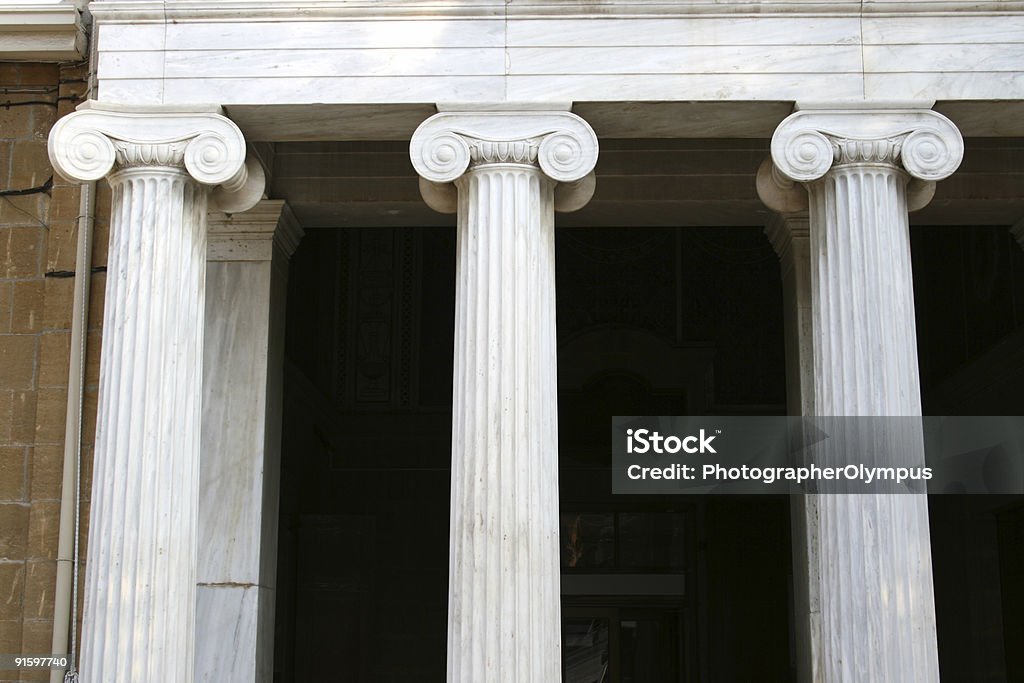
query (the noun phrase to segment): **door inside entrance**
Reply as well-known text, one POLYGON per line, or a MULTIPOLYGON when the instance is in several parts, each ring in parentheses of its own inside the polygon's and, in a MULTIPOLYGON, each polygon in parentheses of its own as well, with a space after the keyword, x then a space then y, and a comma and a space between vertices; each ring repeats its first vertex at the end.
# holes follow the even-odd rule
POLYGON ((647 681, 674 683, 684 680, 680 675, 686 663, 680 643, 684 641, 684 616, 682 608, 636 604, 611 607, 568 606, 576 601, 569 600, 563 610, 563 683, 641 683, 647 681))

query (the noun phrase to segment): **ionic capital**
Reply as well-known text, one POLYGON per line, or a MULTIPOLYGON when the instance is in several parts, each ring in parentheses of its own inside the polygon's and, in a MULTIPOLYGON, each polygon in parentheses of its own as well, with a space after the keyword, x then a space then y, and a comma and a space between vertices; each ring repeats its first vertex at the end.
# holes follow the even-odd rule
POLYGON ((410 142, 410 155, 414 168, 421 177, 420 188, 425 201, 437 211, 454 212, 456 191, 451 184, 469 170, 483 167, 506 165, 535 166, 549 178, 560 184, 556 190, 556 210, 571 211, 583 207, 593 194, 595 183, 593 173, 598 154, 598 140, 592 128, 580 117, 565 111, 525 111, 521 112, 441 112, 424 121, 415 132, 410 142))
POLYGON ((771 142, 771 158, 780 175, 792 182, 810 182, 822 177, 832 169, 852 165, 880 165, 900 169, 919 181, 932 182, 946 178, 956 170, 962 160, 964 146, 962 136, 954 124, 939 113, 924 109, 866 110, 803 110, 790 115, 776 129, 771 142))
POLYGON ((119 107, 90 101, 81 106, 79 110, 60 119, 50 131, 48 151, 52 166, 62 176, 71 181, 90 182, 128 169, 176 169, 184 171, 196 182, 216 189, 211 196, 211 207, 224 211, 242 211, 254 205, 262 196, 265 180, 262 168, 254 158, 247 158, 245 139, 235 124, 212 108, 207 111, 184 111, 158 107, 119 107))

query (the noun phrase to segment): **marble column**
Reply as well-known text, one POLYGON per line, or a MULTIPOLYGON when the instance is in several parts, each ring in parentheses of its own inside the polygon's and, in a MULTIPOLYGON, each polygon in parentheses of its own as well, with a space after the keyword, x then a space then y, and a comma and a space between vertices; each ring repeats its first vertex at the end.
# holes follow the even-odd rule
POLYGON ((442 112, 422 123, 411 140, 411 155, 425 201, 438 211, 457 211, 457 261, 447 680, 451 683, 548 683, 561 680, 554 229, 554 211, 580 209, 592 196, 598 147, 596 136, 583 119, 564 111, 492 112, 442 112))
MULTIPOLYGON (((773 167, 762 170, 759 186, 773 179, 782 199, 776 208, 791 207, 795 182, 803 184, 808 197, 810 326, 807 341, 797 346, 812 358, 813 373, 800 381, 801 410, 817 416, 919 416, 921 410, 907 212, 925 205, 934 192, 934 181, 950 176, 962 159, 963 142, 955 126, 939 114, 926 110, 803 110, 789 116, 776 130, 771 145, 773 167)), ((801 666, 802 680, 837 682, 910 680, 935 683, 939 678, 926 497, 919 495, 828 494, 805 497, 796 543, 797 579, 808 582, 796 592, 808 597, 799 630, 805 630, 801 666)), ((924 445, 919 438, 899 455, 921 463, 924 445)), ((771 192, 761 191, 762 197, 772 206, 771 192)))
POLYGON ((57 122, 50 133, 49 152, 54 169, 68 180, 83 182, 107 178, 112 188, 110 239, 107 268, 100 383, 88 546, 80 673, 83 681, 190 683, 193 679, 204 295, 206 271, 206 213, 211 204, 240 208, 262 193, 263 174, 245 162, 246 146, 239 129, 215 109, 193 111, 165 108, 118 107, 91 102, 57 122))
POLYGON ((289 260, 303 234, 285 201, 264 200, 245 213, 212 212, 209 217, 206 295, 199 515, 199 546, 197 588, 196 682, 220 683, 270 683, 273 678, 273 645, 276 575, 285 305, 289 260))

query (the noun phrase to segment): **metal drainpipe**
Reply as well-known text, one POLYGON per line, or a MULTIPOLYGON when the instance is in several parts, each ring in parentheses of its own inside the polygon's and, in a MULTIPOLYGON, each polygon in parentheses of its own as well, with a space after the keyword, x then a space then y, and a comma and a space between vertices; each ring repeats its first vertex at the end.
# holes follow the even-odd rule
MULTIPOLYGON (((69 369, 60 518, 52 643, 51 653, 56 654, 69 654, 69 632, 72 628, 71 619, 72 611, 77 615, 77 573, 80 502, 80 474, 84 383, 91 270, 91 255, 94 215, 95 183, 81 184, 74 288, 73 297, 74 305, 71 334, 71 352, 69 369)), ((74 656, 78 646, 71 642, 69 662, 70 680, 77 680, 77 667, 74 656)), ((65 672, 55 669, 51 671, 50 683, 61 683, 65 682, 65 672)))
MULTIPOLYGON (((96 191, 96 182, 80 184, 80 205, 78 215, 75 275, 64 446, 63 469, 51 654, 68 654, 68 671, 51 670, 50 683, 77 683, 79 679, 77 665, 77 638, 80 517, 81 513, 81 454, 85 364, 86 360, 96 191)), ((87 39, 88 70, 85 99, 92 99, 97 91, 96 69, 96 43, 92 38, 92 23, 87 0, 74 0, 79 9, 87 39)))

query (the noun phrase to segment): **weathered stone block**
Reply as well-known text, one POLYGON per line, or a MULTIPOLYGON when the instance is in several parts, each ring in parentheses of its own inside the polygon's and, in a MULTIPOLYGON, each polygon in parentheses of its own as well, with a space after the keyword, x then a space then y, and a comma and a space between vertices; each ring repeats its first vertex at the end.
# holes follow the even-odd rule
POLYGON ((33 560, 41 559, 56 560, 60 518, 59 501, 50 501, 32 502, 29 520, 26 559, 33 560))
MULTIPOLYGON (((43 252, 44 242, 44 229, 40 226, 22 227, 0 228, 0 278, 28 278, 42 276, 40 256, 43 252)), ((22 223, 29 219, 23 213, 14 218, 22 223)), ((7 199, 14 200, 31 199, 29 197, 13 197, 7 199)), ((4 206, 11 207, 9 202, 0 202, 0 209, 4 206)), ((0 222, 6 222, 4 214, 0 212, 0 222)))
POLYGON ((43 327, 49 329, 71 329, 74 299, 74 278, 45 278, 45 293, 46 299, 43 320, 43 327))
MULTIPOLYGON (((26 563, 24 598, 24 619, 29 620, 52 620, 54 607, 54 598, 56 578, 56 560, 51 561, 31 561, 26 563)), ((46 647, 39 652, 49 652, 49 642, 46 647)))
POLYGON ((74 272, 76 268, 77 250, 77 222, 73 219, 58 219, 54 217, 54 212, 67 210, 65 206, 51 201, 50 231, 48 237, 47 252, 45 258, 45 267, 47 272, 62 271, 74 272))
POLYGON ((64 451, 62 445, 36 445, 31 455, 30 470, 31 474, 30 487, 30 497, 32 501, 53 500, 59 500, 61 494, 63 471, 63 459, 64 451))
MULTIPOLYGON (((8 227, 15 227, 32 228, 37 230, 45 229, 49 204, 49 196, 44 193, 34 193, 29 195, 19 196, 7 196, 4 201, 0 201, 0 225, 8 227)), ((38 274, 38 264, 34 263, 28 274, 15 273, 3 275, 6 268, 5 248, 7 237, 0 237, 0 277, 26 277, 38 274)), ((42 253, 42 250, 37 248, 35 253, 42 253)))
POLYGON ((14 444, 31 445, 35 440, 37 404, 37 391, 18 391, 12 393, 12 404, 10 430, 10 441, 14 444))
POLYGON ((0 334, 9 333, 11 330, 11 311, 13 295, 13 283, 9 281, 0 281, 0 334))
MULTIPOLYGON (((11 654, 20 653, 22 629, 22 623, 20 619, 21 609, 21 589, 17 594, 17 602, 9 608, 5 605, 4 614, 7 618, 0 621, 0 651, 11 654), (13 617, 18 617, 17 621, 13 617)), ((6 677, 12 672, 1 672, 0 680, 17 680, 17 678, 11 679, 6 677)), ((24 567, 24 563, 12 563, 8 566, 24 567)))
POLYGON ((67 386, 70 361, 70 331, 60 331, 42 333, 40 344, 39 371, 38 386, 54 388, 67 386))
POLYGON ((13 284, 13 303, 11 311, 11 331, 15 333, 31 334, 40 331, 43 315, 45 291, 44 281, 41 279, 18 281, 13 284))
POLYGON ((14 107, 7 109, 0 109, 0 135, 4 138, 13 139, 22 138, 30 136, 32 132, 31 107, 26 106, 24 107, 14 107))
MULTIPOLYGON (((4 620, 21 614, 25 577, 25 564, 21 562, 0 562, 0 614, 4 615, 4 620)), ((5 653, 13 653, 17 651, 3 649, 2 625, 0 628, 0 649, 5 653)))
POLYGON ((18 503, 0 503, 0 560, 24 560, 27 546, 29 515, 30 510, 28 504, 18 503))
POLYGON ((14 393, 5 389, 0 392, 0 444, 6 445, 11 443, 11 425, 13 409, 14 393))
POLYGON ((36 426, 36 444, 57 444, 62 443, 64 435, 67 394, 66 388, 50 388, 39 390, 38 395, 36 426))
POLYGON ((26 470, 27 449, 22 446, 0 446, 0 500, 12 502, 21 502, 25 500, 26 488, 25 474, 26 470))
POLYGON ((60 79, 59 75, 60 73, 59 65, 55 63, 27 63, 19 63, 19 78, 18 83, 22 85, 57 85, 60 79))
POLYGON ((32 138, 14 141, 13 157, 16 161, 11 170, 10 184, 13 189, 25 189, 42 186, 53 174, 53 170, 50 165, 47 149, 46 138, 32 138))
POLYGON ((0 375, 0 389, 31 389, 35 381, 38 349, 38 338, 33 335, 1 335, 0 340, 0 365, 4 370, 0 375))

